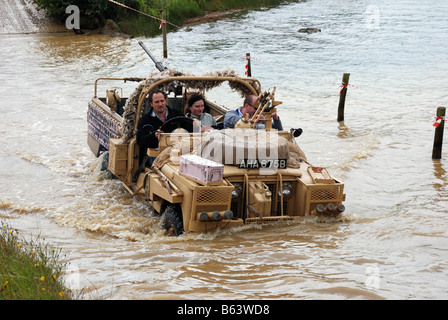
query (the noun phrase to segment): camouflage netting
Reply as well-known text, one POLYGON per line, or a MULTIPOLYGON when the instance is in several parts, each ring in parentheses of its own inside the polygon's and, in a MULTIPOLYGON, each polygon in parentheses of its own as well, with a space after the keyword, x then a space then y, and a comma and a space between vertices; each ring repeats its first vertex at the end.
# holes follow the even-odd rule
MULTIPOLYGON (((168 77, 181 76, 199 76, 232 77, 239 77, 237 73, 233 70, 213 71, 203 73, 199 75, 195 75, 190 73, 185 73, 173 69, 163 72, 152 72, 147 79, 141 82, 127 100, 124 108, 123 119, 121 126, 123 134, 121 138, 124 144, 136 135, 135 128, 136 114, 138 105, 138 101, 143 89, 150 86, 156 82, 168 77)), ((221 85, 224 81, 212 81, 186 80, 181 83, 188 89, 192 89, 202 91, 208 91, 221 85)), ((244 97, 252 93, 250 91, 245 85, 235 81, 229 81, 229 87, 233 90, 239 92, 243 98, 244 97)), ((168 92, 172 85, 172 82, 164 82, 157 89, 168 92)), ((254 80, 246 79, 258 92, 262 89, 258 87, 258 82, 254 80)))
POLYGON ((136 115, 137 111, 139 97, 144 87, 144 81, 139 83, 137 87, 127 100, 124 108, 123 119, 121 123, 122 138, 122 143, 128 142, 136 133, 134 132, 135 130, 136 115))

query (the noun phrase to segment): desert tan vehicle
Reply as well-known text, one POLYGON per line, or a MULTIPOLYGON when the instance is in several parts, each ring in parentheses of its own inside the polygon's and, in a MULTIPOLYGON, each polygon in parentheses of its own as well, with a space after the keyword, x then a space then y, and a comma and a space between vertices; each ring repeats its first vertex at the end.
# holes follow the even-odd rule
MULTIPOLYGON (((88 144, 97 158, 103 153, 108 154, 108 169, 133 196, 141 196, 162 216, 164 228, 171 233, 178 235, 184 232, 204 232, 251 223, 261 223, 289 219, 316 214, 337 216, 344 211, 343 202, 345 198, 343 182, 331 176, 325 168, 312 166, 295 141, 302 129, 279 131, 271 128, 270 116, 281 102, 275 100, 275 87, 272 93, 262 91, 258 79, 237 77, 232 71, 211 73, 199 76, 166 71, 153 73, 147 79, 125 78, 101 78, 96 80, 94 96, 88 106, 88 144), (197 132, 190 118, 175 118, 163 124, 158 147, 147 151, 147 157, 156 157, 150 168, 140 157, 140 148, 136 141, 137 126, 140 118, 149 108, 148 94, 157 88, 168 92, 168 106, 184 111, 188 96, 193 92, 203 93, 225 83, 243 96, 253 94, 259 97, 256 104, 257 112, 252 119, 242 119, 234 129, 221 129, 203 133, 197 132), (139 81, 138 86, 129 97, 121 97, 117 89, 107 90, 107 97, 97 97, 98 82, 113 82, 117 81, 139 81), (254 124, 260 115, 265 117, 265 129, 254 129, 254 124)), ((222 121, 228 109, 206 99, 206 109, 218 122, 222 121)))

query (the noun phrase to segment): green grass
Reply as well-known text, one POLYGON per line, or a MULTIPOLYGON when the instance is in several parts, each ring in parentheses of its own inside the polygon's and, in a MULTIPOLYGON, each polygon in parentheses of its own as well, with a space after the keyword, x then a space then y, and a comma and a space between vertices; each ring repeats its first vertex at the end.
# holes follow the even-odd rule
POLYGON ((54 250, 47 245, 39 238, 33 241, 27 241, 20 239, 16 231, 2 223, 0 226, 0 300, 68 300, 72 298, 71 291, 64 285, 63 276, 64 266, 58 262, 60 250, 54 250))

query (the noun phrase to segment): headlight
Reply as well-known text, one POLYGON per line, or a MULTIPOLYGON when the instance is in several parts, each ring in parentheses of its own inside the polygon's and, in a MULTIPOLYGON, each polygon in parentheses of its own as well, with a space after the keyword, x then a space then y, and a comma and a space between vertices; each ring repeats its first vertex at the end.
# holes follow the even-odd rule
POLYGON ((279 188, 278 193, 278 197, 282 197, 282 194, 284 198, 288 198, 292 193, 293 189, 293 184, 289 182, 283 182, 282 185, 282 192, 279 188))
POLYGON ((232 219, 233 217, 233 212, 230 210, 228 210, 224 212, 224 218, 227 219, 232 219))
POLYGON ((332 203, 328 203, 326 207, 326 211, 329 213, 333 213, 333 212, 335 209, 335 205, 332 203))
POLYGON ((208 214, 206 213, 208 212, 202 212, 199 217, 201 221, 207 221, 209 218, 208 214))
POLYGON ((232 183, 235 188, 232 192, 232 200, 238 199, 241 196, 243 188, 243 184, 238 182, 234 183, 232 183))
POLYGON ((322 214, 324 213, 325 209, 324 205, 322 204, 318 204, 315 209, 317 213, 322 214))
POLYGON ((221 217, 220 212, 216 211, 215 210, 212 214, 212 219, 216 221, 222 220, 221 219, 221 217))

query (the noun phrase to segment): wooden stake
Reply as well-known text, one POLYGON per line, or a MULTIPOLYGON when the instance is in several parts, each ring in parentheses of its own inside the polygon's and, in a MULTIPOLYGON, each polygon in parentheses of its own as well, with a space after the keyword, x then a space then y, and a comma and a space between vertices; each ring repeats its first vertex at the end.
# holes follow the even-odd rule
POLYGON ((251 77, 251 64, 250 53, 246 53, 247 65, 247 77, 251 77))
POLYGON ((162 24, 163 42, 163 54, 164 58, 166 58, 168 57, 167 50, 167 37, 166 20, 166 10, 163 10, 162 13, 162 24))
POLYGON ((432 155, 432 159, 441 159, 442 151, 443 138, 444 124, 445 120, 444 120, 446 109, 445 107, 438 107, 437 110, 437 118, 442 117, 440 124, 436 127, 435 132, 433 150, 432 155))
POLYGON ((338 117, 337 121, 344 121, 344 113, 345 101, 349 79, 350 74, 349 73, 345 73, 343 74, 342 83, 342 88, 340 92, 340 97, 338 109, 338 117))

